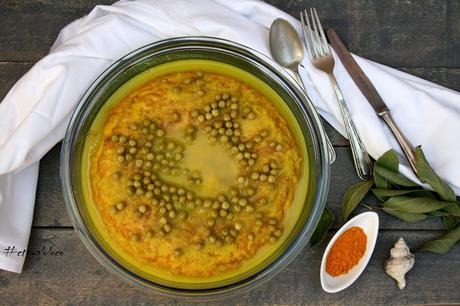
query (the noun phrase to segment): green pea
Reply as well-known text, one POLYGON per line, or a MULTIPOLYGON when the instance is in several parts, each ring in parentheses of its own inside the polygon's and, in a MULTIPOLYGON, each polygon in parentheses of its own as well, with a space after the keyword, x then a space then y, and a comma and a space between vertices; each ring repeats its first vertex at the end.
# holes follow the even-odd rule
POLYGON ((234 225, 234 228, 238 231, 240 231, 242 229, 243 225, 244 224, 240 221, 236 221, 234 225))
POLYGON ((117 142, 119 141, 119 137, 116 135, 112 135, 111 138, 112 141, 116 143, 117 142))
POLYGON ((134 123, 130 125, 130 128, 133 130, 137 130, 138 128, 137 124, 134 123))
POLYGON ((125 205, 121 202, 119 202, 115 204, 116 209, 120 211, 120 210, 124 209, 125 205))
POLYGON ((274 231, 273 234, 274 236, 279 238, 280 237, 282 236, 282 231, 279 229, 278 229, 274 231))
POLYGON ((187 212, 183 211, 181 211, 178 216, 181 220, 186 220, 188 216, 187 212))
POLYGON ((235 229, 231 229, 230 228, 229 233, 232 237, 236 237, 238 235, 238 231, 235 229))
POLYGON ((219 214, 217 210, 213 210, 210 212, 210 216, 214 218, 216 218, 220 215, 219 214))
POLYGON ((126 190, 127 194, 132 195, 136 192, 135 191, 134 187, 130 186, 127 186, 126 190))
POLYGON ((147 212, 147 207, 145 205, 141 205, 138 207, 138 211, 143 214, 147 212))
POLYGON ((125 161, 125 157, 122 155, 118 155, 117 157, 117 161, 120 162, 124 162, 125 161))
POLYGON ((204 201, 203 204, 204 207, 209 208, 212 206, 212 202, 211 201, 207 199, 207 200, 204 201))
POLYGON ((248 213, 253 213, 255 209, 254 208, 253 206, 249 205, 248 204, 245 208, 245 211, 248 213))
POLYGON ((224 218, 225 217, 227 216, 228 212, 225 210, 221 209, 219 212, 219 216, 224 218))
POLYGON ((221 205, 219 201, 214 201, 212 205, 212 208, 214 209, 218 209, 222 206, 221 205))
POLYGON ((123 135, 119 136, 119 142, 121 143, 125 143, 127 141, 127 137, 123 135))
POLYGON ((215 225, 216 221, 214 218, 208 218, 207 225, 211 227, 215 225))
POLYGON ((242 199, 239 199, 238 203, 239 205, 244 207, 245 206, 248 204, 248 200, 244 198, 240 198, 242 199))
POLYGON ((142 167, 143 163, 143 160, 139 159, 138 158, 135 162, 135 166, 139 168, 142 167))
POLYGON ((159 129, 156 131, 156 135, 159 137, 160 137, 164 136, 165 132, 161 129, 159 129))
POLYGON ((112 214, 116 214, 118 211, 117 207, 115 205, 110 207, 110 211, 112 214))
POLYGON ((167 233, 169 233, 172 229, 172 228, 170 224, 166 224, 163 226, 163 230, 167 233))
POLYGON ((138 234, 133 234, 135 235, 132 235, 131 239, 133 240, 131 241, 138 242, 140 241, 140 235, 138 234))

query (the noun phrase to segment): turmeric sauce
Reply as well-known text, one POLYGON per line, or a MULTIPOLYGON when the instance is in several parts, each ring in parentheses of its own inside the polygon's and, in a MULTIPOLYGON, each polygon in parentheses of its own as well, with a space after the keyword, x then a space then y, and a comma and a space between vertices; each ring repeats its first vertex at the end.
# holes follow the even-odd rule
POLYGON ((356 265, 357 265, 360 259, 364 256, 367 242, 367 237, 363 230, 359 227, 351 227, 340 236, 333 245, 326 259, 326 269, 327 273, 334 277, 345 274, 356 265))

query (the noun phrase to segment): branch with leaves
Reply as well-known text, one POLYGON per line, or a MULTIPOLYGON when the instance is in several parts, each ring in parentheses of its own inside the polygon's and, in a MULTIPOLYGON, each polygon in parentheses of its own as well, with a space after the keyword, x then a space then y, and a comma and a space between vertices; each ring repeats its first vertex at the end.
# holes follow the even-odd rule
POLYGON ((407 222, 418 222, 431 217, 442 218, 447 233, 437 239, 426 244, 420 250, 441 254, 448 252, 460 239, 460 208, 454 192, 450 186, 439 177, 429 165, 420 146, 416 150, 416 165, 417 175, 421 181, 431 186, 433 191, 425 190, 399 173, 399 160, 395 151, 389 150, 375 162, 374 167, 373 180, 358 183, 348 188, 344 195, 343 204, 343 216, 346 221, 352 212, 361 202, 370 190, 382 204, 382 210, 386 213, 407 222))

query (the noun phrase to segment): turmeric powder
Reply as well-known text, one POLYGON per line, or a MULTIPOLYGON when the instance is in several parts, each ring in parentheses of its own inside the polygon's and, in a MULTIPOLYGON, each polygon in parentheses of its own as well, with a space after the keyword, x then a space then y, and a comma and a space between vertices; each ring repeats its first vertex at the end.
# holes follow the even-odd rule
POLYGON ((326 259, 326 272, 330 275, 334 277, 347 273, 350 269, 354 267, 364 255, 366 249, 367 237, 363 230, 359 227, 351 227, 339 236, 339 237, 333 245, 326 259))

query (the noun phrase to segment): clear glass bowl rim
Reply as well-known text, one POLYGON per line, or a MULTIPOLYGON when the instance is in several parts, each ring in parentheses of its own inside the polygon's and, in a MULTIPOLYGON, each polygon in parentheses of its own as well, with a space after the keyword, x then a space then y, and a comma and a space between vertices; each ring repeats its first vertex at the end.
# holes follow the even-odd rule
POLYGON ((255 50, 232 41, 212 37, 196 36, 194 37, 180 37, 161 40, 144 46, 129 53, 113 63, 91 84, 79 101, 71 116, 61 149, 60 174, 64 197, 68 214, 75 229, 84 245, 90 252, 105 268, 125 281, 165 296, 194 300, 206 300, 227 297, 245 292, 268 281, 294 260, 308 243, 314 230, 318 223, 325 205, 329 187, 330 173, 330 164, 328 155, 324 128, 315 107, 305 92, 286 70, 271 59, 255 50), (122 66, 128 64, 138 56, 144 53, 152 55, 156 51, 179 46, 208 46, 214 48, 219 48, 224 52, 230 50, 239 53, 276 73, 279 81, 285 82, 298 97, 297 106, 302 110, 314 129, 312 143, 315 150, 316 160, 316 168, 318 180, 315 198, 309 216, 305 225, 291 244, 277 259, 264 269, 256 274, 231 285, 207 290, 191 290, 172 288, 150 282, 128 270, 113 260, 92 237, 79 212, 73 191, 71 161, 75 138, 83 120, 80 116, 87 111, 88 101, 104 80, 122 66))

